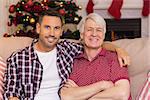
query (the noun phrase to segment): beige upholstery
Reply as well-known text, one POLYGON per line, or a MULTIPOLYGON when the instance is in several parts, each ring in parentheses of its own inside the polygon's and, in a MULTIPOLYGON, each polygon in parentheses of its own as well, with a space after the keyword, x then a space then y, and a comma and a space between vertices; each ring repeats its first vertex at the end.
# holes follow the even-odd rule
POLYGON ((5 60, 10 56, 12 52, 16 51, 18 49, 24 48, 24 47, 29 45, 31 43, 32 39, 27 37, 8 37, 4 38, 0 38, 0 56, 5 60))
MULTIPOLYGON (((118 40, 114 42, 114 43, 123 48, 130 54, 132 61, 131 66, 127 67, 129 68, 129 72, 131 81, 131 92, 133 99, 134 100, 135 100, 136 95, 139 93, 146 79, 146 75, 150 69, 150 39, 146 38, 139 38, 135 39, 130 39, 132 40, 126 39, 118 40)), ((9 38, 0 38, 0 56, 1 56, 6 60, 7 56, 8 58, 12 52, 18 49, 23 48, 31 43, 32 39, 31 38, 23 37, 13 37, 9 38)))
MULTIPOLYGON (((132 97, 135 98, 137 96, 141 89, 143 85, 146 80, 146 77, 149 70, 150 72, 150 38, 139 38, 135 39, 126 39, 115 41, 115 45, 116 44, 121 47, 125 49, 129 54, 131 58, 132 61, 130 66, 128 67, 129 69, 130 78, 131 82, 131 89, 132 97)), ((135 100, 134 98, 133 100, 135 100)))

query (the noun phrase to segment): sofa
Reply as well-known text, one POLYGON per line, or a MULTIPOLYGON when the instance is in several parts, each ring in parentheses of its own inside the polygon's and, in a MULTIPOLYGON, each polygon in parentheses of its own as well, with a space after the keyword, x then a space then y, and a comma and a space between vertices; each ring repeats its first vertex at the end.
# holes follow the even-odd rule
MULTIPOLYGON (((131 65, 127 68, 129 69, 129 73, 131 85, 131 93, 133 100, 135 100, 137 95, 139 94, 147 78, 147 74, 149 70, 150 72, 150 52, 149 54, 150 48, 150 38, 138 38, 134 39, 125 39, 117 40, 111 43, 115 44, 124 49, 128 52, 131 58, 131 65)), ((16 51, 16 50, 24 48, 24 47, 29 45, 31 43, 32 39, 28 37, 3 37, 1 38, 0 39, 0 55, 6 62, 6 59, 10 56, 12 52, 16 51)))

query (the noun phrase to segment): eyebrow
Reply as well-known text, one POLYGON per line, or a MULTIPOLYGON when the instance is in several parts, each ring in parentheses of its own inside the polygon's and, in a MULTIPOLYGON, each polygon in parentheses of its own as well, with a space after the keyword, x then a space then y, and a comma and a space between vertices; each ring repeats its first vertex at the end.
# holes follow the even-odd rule
POLYGON ((55 27, 53 28, 60 27, 61 29, 61 26, 56 26, 44 25, 44 27, 55 27))
POLYGON ((89 28, 93 28, 100 29, 104 29, 100 27, 86 27, 89 28))

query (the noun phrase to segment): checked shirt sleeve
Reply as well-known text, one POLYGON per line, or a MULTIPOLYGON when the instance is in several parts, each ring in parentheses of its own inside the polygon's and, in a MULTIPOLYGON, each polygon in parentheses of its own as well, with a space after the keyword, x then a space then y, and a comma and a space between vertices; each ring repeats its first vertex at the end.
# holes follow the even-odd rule
POLYGON ((21 92, 20 87, 21 83, 19 77, 18 68, 17 70, 16 58, 18 57, 14 56, 11 56, 11 57, 7 59, 7 67, 5 75, 5 79, 4 77, 5 81, 5 85, 4 89, 5 89, 4 97, 6 100, 10 97, 20 97, 21 94, 19 93, 21 92))
POLYGON ((79 43, 72 42, 67 40, 65 40, 60 43, 61 45, 62 47, 63 45, 63 48, 66 48, 64 49, 71 53, 74 55, 72 56, 75 56, 83 52, 83 45, 82 45, 79 43))

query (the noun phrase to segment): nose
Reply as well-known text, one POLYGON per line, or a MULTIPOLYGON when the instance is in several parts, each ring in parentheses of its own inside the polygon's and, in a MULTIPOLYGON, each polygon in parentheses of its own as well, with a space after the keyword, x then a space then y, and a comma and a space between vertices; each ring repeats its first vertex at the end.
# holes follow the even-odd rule
POLYGON ((93 32, 92 36, 96 36, 97 35, 97 31, 95 30, 93 30, 93 32))
POLYGON ((53 28, 51 28, 49 34, 52 36, 54 36, 55 32, 53 28))

